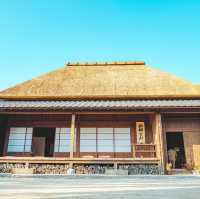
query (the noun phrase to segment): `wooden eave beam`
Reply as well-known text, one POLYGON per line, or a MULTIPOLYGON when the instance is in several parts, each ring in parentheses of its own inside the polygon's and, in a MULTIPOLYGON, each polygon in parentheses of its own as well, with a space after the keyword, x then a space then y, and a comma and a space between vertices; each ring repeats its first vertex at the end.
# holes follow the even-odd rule
MULTIPOLYGON (((22 111, 0 111, 0 114, 5 115, 46 115, 44 114, 53 115, 64 115, 68 114, 69 115, 73 114, 73 112, 67 112, 51 111, 41 111, 43 112, 37 111, 30 111, 26 112, 22 111)), ((120 114, 121 115, 129 115, 134 114, 138 115, 145 114, 152 114, 156 113, 152 111, 142 112, 137 112, 132 111, 126 112, 127 111, 122 112, 114 111, 84 111, 80 112, 75 112, 76 115, 103 115, 103 114, 107 115, 111 114, 116 115, 120 114)))
POLYGON ((3 100, 54 100, 97 100, 135 100, 149 100, 176 99, 200 99, 200 95, 199 94, 191 95, 190 94, 186 95, 98 95, 94 96, 90 95, 84 96, 80 95, 74 96, 30 96, 24 96, 26 95, 21 96, 7 95, 0 94, 0 99, 3 100))

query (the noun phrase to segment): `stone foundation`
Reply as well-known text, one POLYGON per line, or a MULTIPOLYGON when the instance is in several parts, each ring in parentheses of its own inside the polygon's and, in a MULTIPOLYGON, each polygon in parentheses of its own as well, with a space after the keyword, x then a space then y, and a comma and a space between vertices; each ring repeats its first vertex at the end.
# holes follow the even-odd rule
MULTIPOLYGON (((117 169, 123 174, 128 173, 128 175, 160 175, 161 173, 159 166, 155 164, 119 164, 117 169)), ((73 168, 75 170, 75 174, 109 174, 109 170, 113 170, 113 174, 116 173, 113 164, 104 165, 100 164, 75 164, 74 163, 73 168)), ((36 174, 67 174, 67 172, 69 168, 69 164, 42 164, 36 163, 38 164, 29 164, 28 167, 33 169, 33 173, 36 174)), ((0 165, 0 173, 11 173, 13 169, 18 168, 25 168, 28 166, 24 164, 8 163, 3 163, 1 164, 0 165)))
POLYGON ((12 173, 12 170, 16 168, 25 168, 25 164, 11 163, 3 163, 1 164, 0 165, 0 173, 12 173))
POLYGON ((75 173, 78 174, 105 174, 106 169, 111 169, 115 166, 111 165, 99 165, 95 164, 81 165, 79 165, 77 164, 72 167, 75 169, 75 173))
POLYGON ((121 169, 127 169, 128 171, 128 175, 160 175, 161 173, 160 167, 159 166, 155 164, 156 165, 150 164, 133 164, 129 165, 119 165, 118 168, 121 169))
POLYGON ((30 166, 29 167, 34 169, 34 174, 67 174, 67 170, 69 169, 69 165, 67 164, 30 164, 30 166))

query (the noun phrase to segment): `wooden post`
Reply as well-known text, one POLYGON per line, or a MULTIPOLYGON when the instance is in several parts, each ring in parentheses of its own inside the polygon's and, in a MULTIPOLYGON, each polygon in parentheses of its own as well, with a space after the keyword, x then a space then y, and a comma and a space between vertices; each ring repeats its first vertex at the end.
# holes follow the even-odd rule
POLYGON ((136 147, 136 144, 132 146, 133 156, 133 158, 136 158, 136 149, 135 151, 136 147))
POLYGON ((117 162, 114 162, 114 170, 117 171, 118 167, 118 166, 117 162))
POLYGON ((8 121, 6 124, 6 128, 4 129, 5 131, 4 143, 3 148, 3 156, 6 156, 7 155, 8 147, 9 137, 10 131, 10 127, 8 125, 8 121))
POLYGON ((70 135, 70 158, 73 158, 74 148, 74 144, 75 130, 75 114, 72 114, 71 122, 70 135))
POLYGON ((136 142, 135 129, 133 125, 131 128, 131 133, 130 131, 131 135, 130 133, 131 145, 131 149, 132 157, 135 158, 135 146, 136 142))
POLYGON ((29 168, 29 162, 25 162, 25 168, 29 168))
POLYGON ((76 140, 75 144, 76 142, 76 148, 75 146, 76 150, 77 157, 80 157, 80 128, 79 119, 77 116, 76 121, 76 140))
POLYGON ((162 126, 161 115, 162 114, 156 113, 155 117, 155 121, 154 125, 155 125, 154 129, 155 133, 154 141, 156 145, 156 151, 157 157, 159 160, 159 164, 161 169, 161 173, 164 174, 165 169, 164 158, 163 136, 162 126))

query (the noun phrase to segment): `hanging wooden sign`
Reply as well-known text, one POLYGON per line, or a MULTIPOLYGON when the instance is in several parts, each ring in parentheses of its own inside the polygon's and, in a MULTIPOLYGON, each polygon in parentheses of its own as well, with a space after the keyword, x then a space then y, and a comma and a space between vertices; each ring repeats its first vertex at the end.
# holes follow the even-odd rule
POLYGON ((145 126, 144 122, 136 122, 136 128, 137 142, 139 144, 145 144, 145 126))

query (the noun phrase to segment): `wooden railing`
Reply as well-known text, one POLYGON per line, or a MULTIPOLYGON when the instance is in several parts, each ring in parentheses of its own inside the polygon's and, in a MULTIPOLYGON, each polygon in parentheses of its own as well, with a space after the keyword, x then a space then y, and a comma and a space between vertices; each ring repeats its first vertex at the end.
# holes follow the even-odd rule
POLYGON ((155 158, 156 156, 156 145, 154 144, 134 144, 133 149, 133 153, 135 158, 155 158))

